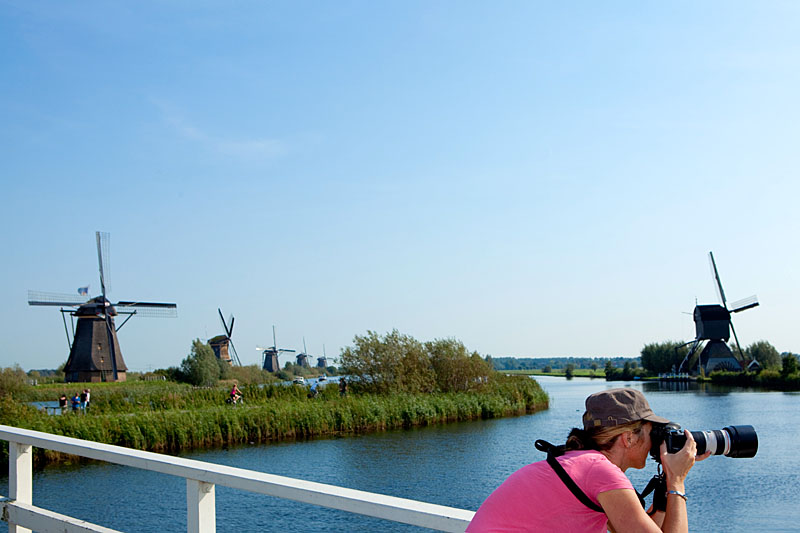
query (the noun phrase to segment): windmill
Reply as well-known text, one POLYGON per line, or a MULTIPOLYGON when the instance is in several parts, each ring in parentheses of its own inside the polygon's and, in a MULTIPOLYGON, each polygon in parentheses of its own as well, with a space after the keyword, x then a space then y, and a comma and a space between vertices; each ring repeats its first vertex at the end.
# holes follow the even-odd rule
POLYGON ((273 346, 266 349, 259 347, 255 348, 262 352, 262 368, 270 372, 276 372, 280 371, 279 359, 279 355, 285 352, 294 354, 295 350, 277 348, 275 327, 273 324, 273 346))
POLYGON ((78 296, 49 293, 38 291, 29 291, 28 302, 30 306, 60 306, 70 351, 65 368, 65 382, 125 381, 127 369, 120 349, 117 333, 134 315, 149 317, 176 317, 177 304, 167 303, 129 301, 110 302, 107 298, 106 283, 109 277, 108 265, 109 261, 110 237, 108 233, 96 232, 96 240, 99 269, 101 294, 87 301, 81 296, 88 295, 88 287, 78 288, 78 296), (73 328, 72 340, 66 327, 66 313, 77 320, 77 326, 73 328), (114 317, 120 315, 128 315, 119 327, 115 327, 114 317))
POLYGON ((324 369, 328 367, 327 359, 325 351, 325 346, 323 343, 323 356, 317 358, 317 368, 320 368, 324 369))
POLYGON ((218 308, 219 316, 226 335, 218 335, 208 340, 208 344, 213 350, 217 358, 230 364, 241 366, 241 363, 232 340, 232 334, 234 322, 234 316, 231 314, 227 323, 220 309, 218 308))
POLYGON ((303 336, 303 342, 304 350, 296 356, 296 364, 301 367, 309 368, 310 366, 308 360, 308 356, 305 339, 303 336))
POLYGON ((731 319, 731 313, 737 313, 758 306, 759 302, 755 295, 732 303, 729 308, 712 251, 708 253, 711 270, 720 304, 706 305, 696 305, 693 313, 696 330, 696 338, 688 344, 692 346, 680 366, 679 372, 687 371, 694 365, 690 363, 703 341, 707 341, 696 362, 698 367, 709 373, 715 370, 742 370, 745 363, 745 358, 731 319), (738 354, 734 354, 728 344, 732 331, 738 354))

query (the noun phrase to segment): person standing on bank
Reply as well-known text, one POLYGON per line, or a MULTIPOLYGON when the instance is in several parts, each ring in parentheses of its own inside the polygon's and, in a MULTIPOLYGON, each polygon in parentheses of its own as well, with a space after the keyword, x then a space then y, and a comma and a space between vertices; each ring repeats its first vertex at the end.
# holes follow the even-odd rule
POLYGON ((660 456, 666 479, 666 512, 657 512, 650 516, 645 512, 631 483, 624 473, 628 468, 644 469, 651 446, 650 432, 654 424, 667 424, 669 420, 655 415, 641 391, 632 389, 613 389, 593 394, 586 399, 586 411, 583 416, 583 429, 574 428, 570 433, 565 448, 566 452, 554 459, 589 500, 584 504, 547 461, 540 461, 524 467, 513 474, 490 495, 477 511, 466 531, 474 533, 508 531, 611 532, 622 533, 657 532, 688 533, 685 480, 695 462, 707 458, 709 453, 696 458, 696 445, 690 431, 685 431, 686 443, 676 454, 667 454, 665 444, 661 443, 660 456))

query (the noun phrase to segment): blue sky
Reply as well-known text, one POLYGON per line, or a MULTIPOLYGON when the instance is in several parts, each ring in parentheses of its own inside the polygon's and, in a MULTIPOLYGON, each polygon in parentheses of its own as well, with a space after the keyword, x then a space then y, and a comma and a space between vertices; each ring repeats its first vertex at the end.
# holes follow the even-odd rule
POLYGON ((261 362, 255 345, 270 345, 275 324, 279 345, 301 350, 304 336, 311 354, 334 356, 359 333, 396 329, 422 340, 454 336, 479 353, 497 356, 636 356, 645 343, 694 337, 690 313, 695 303, 715 303, 706 253, 713 249, 730 301, 757 293, 762 306, 734 317, 743 344, 766 338, 782 351, 800 351, 794 303, 798 290, 798 141, 800 130, 800 6, 793 2, 571 2, 235 2, 80 2, 0 1, 0 176, 3 194, 0 322, 5 338, 0 365, 53 368, 68 357, 67 343, 58 310, 27 306, 27 289, 71 293, 84 284, 99 291, 94 231, 111 233, 111 298, 177 302, 178 319, 133 319, 120 332, 123 355, 133 371, 178 365, 194 340, 222 333, 216 308, 235 315, 234 340, 243 363, 261 362))

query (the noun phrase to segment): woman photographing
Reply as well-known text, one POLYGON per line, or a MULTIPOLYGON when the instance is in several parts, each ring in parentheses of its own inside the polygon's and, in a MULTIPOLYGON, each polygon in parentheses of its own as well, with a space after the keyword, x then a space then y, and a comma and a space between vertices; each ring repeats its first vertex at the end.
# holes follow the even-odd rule
POLYGON ((570 432, 563 455, 554 458, 557 464, 553 466, 546 461, 540 461, 526 466, 514 473, 488 497, 478 510, 468 528, 467 532, 530 531, 614 532, 619 533, 660 532, 683 533, 688 531, 685 480, 695 461, 709 456, 696 457, 696 445, 690 433, 686 430, 686 444, 678 453, 667 454, 665 443, 661 444, 660 457, 666 479, 666 511, 647 515, 631 483, 624 473, 628 468, 644 469, 651 446, 650 432, 654 424, 667 424, 669 420, 655 415, 641 392, 633 389, 611 389, 587 397, 582 429, 575 428, 570 432), (569 487, 568 483, 575 485, 575 491, 569 487))

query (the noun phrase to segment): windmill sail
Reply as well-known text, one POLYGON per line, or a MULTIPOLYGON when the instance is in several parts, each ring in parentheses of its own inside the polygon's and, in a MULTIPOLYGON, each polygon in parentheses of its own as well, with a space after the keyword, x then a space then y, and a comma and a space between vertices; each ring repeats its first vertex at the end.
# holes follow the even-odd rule
POLYGON ((119 328, 134 316, 167 317, 175 317, 177 313, 177 305, 173 303, 129 301, 110 302, 106 295, 110 285, 110 234, 96 231, 96 241, 101 294, 93 298, 88 298, 89 285, 78 288, 78 295, 54 293, 38 291, 28 291, 28 303, 32 306, 53 306, 62 307, 62 313, 70 313, 77 323, 70 346, 70 353, 65 370, 65 378, 67 382, 84 381, 124 381, 127 368, 121 354, 114 317, 120 314, 129 315, 119 328), (64 309, 64 307, 73 308, 72 312, 64 309))
POLYGON ((727 304, 724 291, 721 282, 714 258, 713 254, 710 250, 709 254, 710 266, 712 271, 712 275, 715 281, 715 287, 717 294, 719 300, 722 305, 727 308, 727 304))
POLYGON ((754 295, 747 298, 742 299, 732 303, 731 305, 730 312, 736 313, 755 307, 759 305, 758 299, 756 295, 754 295))

